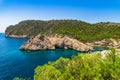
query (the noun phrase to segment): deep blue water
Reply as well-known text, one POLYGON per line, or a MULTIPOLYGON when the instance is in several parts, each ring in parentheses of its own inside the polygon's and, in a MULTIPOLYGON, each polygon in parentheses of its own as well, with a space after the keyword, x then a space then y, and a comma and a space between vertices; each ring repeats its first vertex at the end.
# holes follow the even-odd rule
MULTIPOLYGON (((71 58, 73 54, 74 55, 76 55, 80 52, 78 52, 74 50, 69 50, 59 49, 53 50, 37 51, 27 52, 23 51, 25 52, 19 50, 20 46, 29 39, 22 39, 8 38, 4 37, 4 34, 2 33, 0 33, 0 80, 12 80, 14 77, 29 78, 33 79, 34 70, 38 65, 42 65, 48 62, 49 61, 54 61, 59 58, 62 57, 71 58)), ((94 51, 101 51, 105 49, 109 49, 108 48, 102 47, 95 47, 94 51)))
POLYGON ((38 65, 42 65, 48 62, 49 61, 54 61, 59 58, 61 57, 65 57, 69 58, 73 55, 77 55, 78 53, 77 51, 71 50, 58 49, 54 50, 39 51, 29 52, 23 52, 19 50, 20 46, 29 39, 21 39, 7 38, 3 36, 5 35, 0 33, 0 80, 11 80, 15 77, 20 77, 24 78, 24 77, 28 78, 32 78, 33 76, 34 70, 38 65))

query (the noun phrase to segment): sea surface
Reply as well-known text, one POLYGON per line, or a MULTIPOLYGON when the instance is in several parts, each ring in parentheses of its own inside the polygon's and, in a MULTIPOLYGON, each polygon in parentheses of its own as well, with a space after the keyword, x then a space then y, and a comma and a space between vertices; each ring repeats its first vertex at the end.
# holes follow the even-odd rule
POLYGON ((2 33, 0 33, 0 80, 11 80, 15 77, 29 78, 33 79, 34 70, 38 65, 42 65, 48 62, 49 61, 54 61, 59 58, 62 57, 72 58, 70 57, 73 55, 77 55, 78 53, 77 51, 71 50, 58 49, 54 50, 37 51, 35 51, 29 52, 31 51, 24 52, 19 50, 20 46, 28 40, 29 39, 22 39, 8 38, 4 37, 4 34, 2 33))
MULTIPOLYGON (((73 50, 69 50, 59 49, 53 50, 37 51, 24 51, 24 52, 19 50, 20 46, 28 40, 26 37, 26 39, 22 39, 8 38, 4 37, 4 34, 2 33, 0 33, 0 80, 12 80, 14 77, 29 78, 33 79, 34 69, 39 65, 43 65, 47 63, 49 61, 54 61, 59 58, 61 57, 70 58, 74 55, 76 55, 80 52, 73 50)), ((96 46, 95 51, 104 50, 102 49, 98 47, 97 48, 96 46)))

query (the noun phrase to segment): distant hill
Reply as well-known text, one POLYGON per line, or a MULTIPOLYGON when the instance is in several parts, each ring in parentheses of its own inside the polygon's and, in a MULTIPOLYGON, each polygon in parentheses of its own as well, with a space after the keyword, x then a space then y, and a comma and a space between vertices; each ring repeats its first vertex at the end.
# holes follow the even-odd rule
POLYGON ((86 42, 91 41, 104 39, 115 38, 115 39, 120 38, 120 23, 104 22, 97 23, 95 24, 91 24, 86 22, 75 20, 52 20, 48 21, 36 20, 26 20, 24 21, 23 21, 15 25, 12 25, 8 27, 7 28, 5 32, 6 37, 7 36, 14 35, 20 35, 35 36, 39 34, 52 35, 53 35, 57 34, 62 36, 66 35, 70 37, 78 39, 78 40, 86 42))

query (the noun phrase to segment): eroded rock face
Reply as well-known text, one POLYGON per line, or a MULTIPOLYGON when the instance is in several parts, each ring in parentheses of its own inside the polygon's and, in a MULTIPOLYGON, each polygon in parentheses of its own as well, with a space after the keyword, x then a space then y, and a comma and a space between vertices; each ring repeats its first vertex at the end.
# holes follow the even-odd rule
POLYGON ((29 36, 25 35, 12 35, 14 34, 9 35, 5 34, 6 37, 17 38, 27 38, 29 36))
POLYGON ((28 42, 26 42, 26 43, 22 45, 20 49, 23 50, 42 50, 51 49, 60 48, 69 49, 73 49, 79 51, 89 51, 93 49, 92 47, 84 44, 75 39, 72 39, 68 37, 61 37, 63 38, 59 37, 51 37, 38 35, 38 36, 35 37, 28 40, 28 42))
POLYGON ((119 49, 120 49, 120 39, 116 40, 114 39, 104 40, 106 39, 99 41, 95 41, 91 43, 87 43, 87 45, 91 45, 96 46, 96 45, 99 46, 104 46, 113 47, 119 49))

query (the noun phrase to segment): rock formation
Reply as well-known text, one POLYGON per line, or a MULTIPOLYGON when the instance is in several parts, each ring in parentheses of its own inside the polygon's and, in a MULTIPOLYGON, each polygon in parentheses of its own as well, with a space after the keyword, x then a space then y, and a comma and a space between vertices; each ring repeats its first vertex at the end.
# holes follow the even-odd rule
POLYGON ((96 46, 103 46, 114 47, 115 48, 120 49, 120 39, 116 40, 117 39, 111 39, 107 40, 103 39, 105 40, 90 42, 92 43, 86 43, 87 45, 96 46))
POLYGON ((17 38, 27 38, 29 36, 25 35, 12 35, 14 34, 10 35, 5 34, 6 37, 17 38))
POLYGON ((40 50, 53 49, 60 48, 69 49, 73 49, 79 51, 89 51, 93 49, 93 48, 78 41, 78 40, 67 37, 52 37, 37 35, 39 36, 33 37, 35 38, 31 38, 27 41, 29 42, 27 42, 20 47, 20 50, 40 50))

